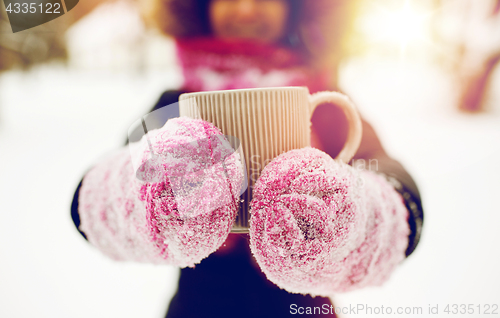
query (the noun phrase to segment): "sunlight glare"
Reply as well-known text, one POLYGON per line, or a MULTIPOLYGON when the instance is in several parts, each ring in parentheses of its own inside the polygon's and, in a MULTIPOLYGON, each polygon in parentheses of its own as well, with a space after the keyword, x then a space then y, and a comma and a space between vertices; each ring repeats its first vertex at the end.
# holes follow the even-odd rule
POLYGON ((394 7, 378 7, 373 10, 368 10, 360 19, 361 29, 369 41, 380 42, 391 44, 395 44, 405 48, 409 44, 414 44, 426 39, 428 26, 427 22, 429 14, 424 12, 419 8, 412 6, 409 1, 405 1, 404 6, 394 7))

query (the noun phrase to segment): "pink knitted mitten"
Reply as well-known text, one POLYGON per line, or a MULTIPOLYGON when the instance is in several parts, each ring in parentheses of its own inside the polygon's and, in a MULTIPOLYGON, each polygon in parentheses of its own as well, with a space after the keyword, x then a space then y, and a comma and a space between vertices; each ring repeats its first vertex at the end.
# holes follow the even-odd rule
POLYGON ((251 220, 250 235, 251 249, 258 263, 268 279, 288 292, 327 296, 335 292, 347 291, 370 285, 378 285, 386 281, 397 264, 404 259, 408 241, 409 228, 407 222, 408 214, 402 198, 384 178, 370 171, 357 171, 349 165, 335 161, 328 155, 319 150, 310 147, 283 153, 265 167, 254 189, 251 205, 251 220))
POLYGON ((89 241, 107 255, 114 259, 169 264, 182 267, 193 266, 218 249, 225 241, 231 229, 239 203, 240 188, 243 180, 243 168, 238 153, 233 150, 218 128, 205 121, 181 117, 169 120, 163 128, 148 132, 151 148, 145 137, 138 143, 130 145, 130 149, 124 148, 102 161, 86 174, 81 187, 79 200, 80 228, 86 235, 89 241), (132 162, 140 163, 140 168, 135 172, 132 162))

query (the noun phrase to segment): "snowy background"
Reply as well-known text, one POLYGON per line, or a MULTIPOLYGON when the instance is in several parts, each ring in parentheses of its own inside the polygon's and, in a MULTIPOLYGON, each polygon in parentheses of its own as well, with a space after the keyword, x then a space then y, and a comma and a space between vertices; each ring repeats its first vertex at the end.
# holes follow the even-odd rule
MULTIPOLYGON (((99 7, 92 17, 71 28, 68 36, 70 52, 70 65, 45 64, 24 72, 14 70, 0 74, 0 275, 0 317, 163 317, 177 284, 178 270, 173 267, 114 262, 102 255, 84 240, 75 229, 70 216, 70 206, 74 190, 86 170, 105 153, 122 145, 129 125, 152 107, 164 89, 175 88, 181 77, 173 59, 173 43, 153 32, 143 30, 139 20, 127 6, 99 7), (98 29, 94 22, 103 19, 105 13, 107 24, 98 29), (116 27, 120 21, 131 27, 129 31, 116 27), (142 50, 129 50, 139 44, 142 50), (125 70, 122 65, 134 65, 125 70)), ((457 111, 457 86, 452 73, 429 58, 397 58, 375 54, 363 54, 346 61, 341 68, 340 86, 355 102, 366 119, 373 124, 389 154, 400 161, 412 175, 420 188, 425 212, 425 226, 419 247, 397 270, 384 286, 333 296, 335 306, 364 304, 374 307, 420 306, 426 314, 428 306, 439 305, 440 311, 448 304, 500 305, 500 230, 500 211, 498 201, 500 191, 500 71, 496 71, 485 101, 487 112, 468 114, 457 111)))

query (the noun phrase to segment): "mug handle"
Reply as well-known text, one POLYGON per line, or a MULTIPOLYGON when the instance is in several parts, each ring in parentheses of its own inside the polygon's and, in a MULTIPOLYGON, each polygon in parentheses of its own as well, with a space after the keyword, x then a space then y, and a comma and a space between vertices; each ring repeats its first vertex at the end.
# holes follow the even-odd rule
POLYGON ((361 143, 362 131, 362 123, 358 111, 348 97, 343 94, 336 92, 325 91, 313 94, 309 96, 310 118, 319 104, 330 103, 340 107, 343 111, 349 124, 348 136, 343 148, 335 159, 336 160, 346 163, 353 158, 361 143))

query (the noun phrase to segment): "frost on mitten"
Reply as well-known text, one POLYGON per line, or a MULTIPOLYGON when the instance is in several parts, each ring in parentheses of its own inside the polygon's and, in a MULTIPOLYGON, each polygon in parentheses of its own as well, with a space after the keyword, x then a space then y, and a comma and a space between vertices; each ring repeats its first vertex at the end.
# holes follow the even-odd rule
POLYGON ((227 238, 235 219, 243 177, 243 168, 239 156, 218 129, 209 122, 181 117, 169 120, 165 126, 148 134, 150 146, 145 136, 139 143, 129 145, 131 150, 124 148, 96 165, 84 178, 79 199, 80 227, 91 243, 113 259, 168 264, 182 267, 193 266, 219 248, 227 238), (135 170, 133 162, 141 164, 135 170))
POLYGON ((293 293, 329 296, 333 293, 347 291, 371 285, 379 285, 386 281, 396 265, 404 259, 408 240, 409 229, 407 221, 408 213, 401 197, 384 178, 369 171, 357 171, 350 166, 336 161, 322 151, 309 147, 287 152, 277 157, 264 168, 254 189, 251 207, 250 244, 252 252, 267 278, 281 288, 293 293))

